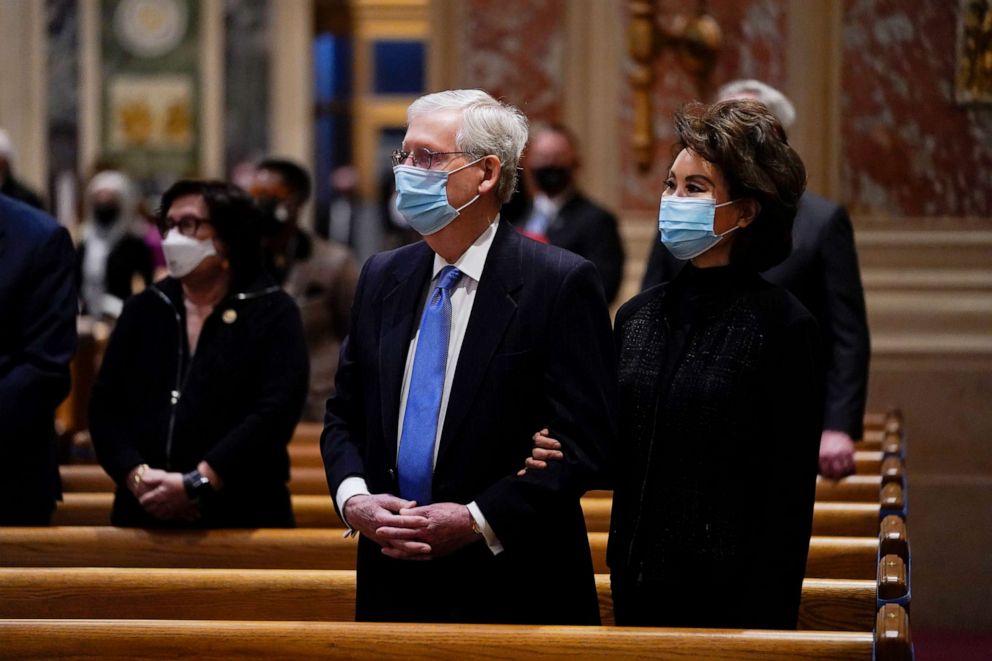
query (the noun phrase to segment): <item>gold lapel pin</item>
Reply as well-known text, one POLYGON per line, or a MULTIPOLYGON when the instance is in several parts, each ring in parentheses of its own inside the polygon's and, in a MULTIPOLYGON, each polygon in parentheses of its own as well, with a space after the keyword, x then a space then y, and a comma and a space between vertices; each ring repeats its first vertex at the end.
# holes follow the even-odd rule
POLYGON ((237 319, 237 312, 233 309, 228 309, 223 312, 222 317, 223 321, 228 324, 233 324, 237 319))

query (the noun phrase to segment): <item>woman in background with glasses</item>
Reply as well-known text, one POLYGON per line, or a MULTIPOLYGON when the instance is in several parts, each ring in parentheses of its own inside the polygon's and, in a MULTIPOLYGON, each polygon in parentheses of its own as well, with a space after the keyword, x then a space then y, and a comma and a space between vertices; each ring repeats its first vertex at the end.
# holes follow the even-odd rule
POLYGON ((289 527, 295 525, 288 488, 289 464, 287 446, 300 415, 308 383, 307 352, 299 313, 293 301, 262 270, 259 217, 251 199, 241 189, 227 183, 187 180, 176 183, 163 196, 159 222, 169 276, 128 301, 113 332, 92 395, 90 416, 92 440, 100 463, 117 484, 111 521, 114 525, 140 527, 289 527))

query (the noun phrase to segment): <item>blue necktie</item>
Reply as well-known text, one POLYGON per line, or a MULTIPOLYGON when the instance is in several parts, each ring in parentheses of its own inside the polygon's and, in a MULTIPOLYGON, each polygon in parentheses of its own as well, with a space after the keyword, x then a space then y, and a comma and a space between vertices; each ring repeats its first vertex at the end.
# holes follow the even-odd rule
POLYGON ((416 501, 418 505, 431 504, 434 449, 441 400, 444 383, 452 313, 450 292, 461 276, 461 272, 453 266, 447 266, 441 272, 430 299, 425 307, 420 325, 412 373, 409 385, 398 457, 399 487, 401 497, 416 501))

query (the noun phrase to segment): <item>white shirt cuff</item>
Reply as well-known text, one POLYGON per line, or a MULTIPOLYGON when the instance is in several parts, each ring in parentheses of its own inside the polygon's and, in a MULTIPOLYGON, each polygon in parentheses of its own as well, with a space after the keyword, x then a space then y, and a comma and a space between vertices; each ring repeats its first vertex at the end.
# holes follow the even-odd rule
POLYGON ((487 545, 493 555, 497 555, 505 550, 492 529, 489 525, 477 504, 473 500, 467 506, 471 515, 481 531, 487 545))
POLYGON ((351 533, 353 529, 345 517, 345 505, 351 497, 359 495, 370 495, 365 478, 357 476, 351 476, 343 480, 337 491, 335 499, 342 520, 348 528, 351 533))

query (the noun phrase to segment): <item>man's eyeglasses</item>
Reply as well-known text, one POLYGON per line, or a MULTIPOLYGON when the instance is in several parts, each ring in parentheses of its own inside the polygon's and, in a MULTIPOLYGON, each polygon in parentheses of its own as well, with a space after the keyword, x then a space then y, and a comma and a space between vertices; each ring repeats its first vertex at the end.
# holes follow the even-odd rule
POLYGON ((445 157, 461 154, 472 154, 472 152, 461 151, 445 152, 434 152, 426 147, 419 147, 411 151, 406 151, 399 149, 394 150, 391 155, 392 166, 407 164, 408 159, 414 167, 425 169, 430 169, 434 166, 440 166, 449 159, 445 157))
POLYGON ((188 215, 177 219, 166 217, 159 224, 159 230, 163 238, 167 235, 171 229, 178 228, 180 234, 190 237, 194 237, 202 224, 210 224, 209 220, 194 216, 188 215))

